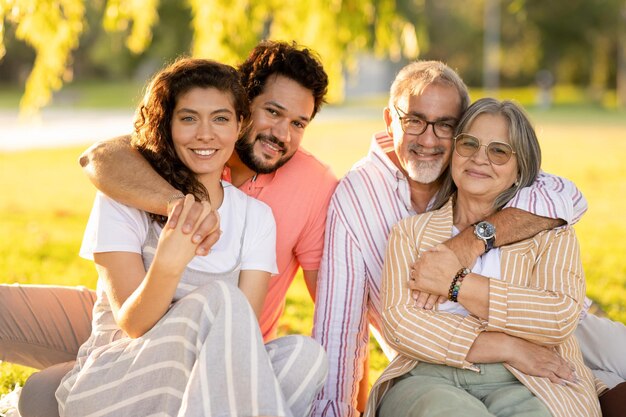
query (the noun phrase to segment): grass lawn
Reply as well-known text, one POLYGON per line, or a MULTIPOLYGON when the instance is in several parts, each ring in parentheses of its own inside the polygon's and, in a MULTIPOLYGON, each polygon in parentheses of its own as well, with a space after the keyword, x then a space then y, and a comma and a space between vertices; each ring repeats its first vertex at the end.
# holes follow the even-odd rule
MULTIPOLYGON (((94 194, 94 189, 80 171, 77 159, 84 146, 58 149, 0 153, 0 183, 3 193, 0 203, 0 282, 38 283, 95 286, 96 274, 91 262, 79 258, 77 253, 94 194)), ((576 228, 581 244, 589 295, 614 319, 626 322, 626 263, 623 257, 626 252, 626 198, 626 167, 623 162, 626 152, 626 114, 589 107, 572 107, 531 113, 542 141, 544 170, 565 176, 576 182, 587 198, 590 209, 576 228)), ((372 133, 382 128, 382 117, 362 117, 350 120, 339 117, 324 117, 323 113, 309 128, 303 146, 331 165, 338 176, 342 175, 361 157, 366 154, 372 133)), ((281 326, 281 333, 310 333, 313 308, 300 275, 289 293, 285 316, 281 326)), ((0 393, 7 392, 16 382, 21 383, 31 370, 7 364, 0 364, 0 393)), ((371 361, 372 371, 370 376, 372 382, 387 364, 375 346, 371 361)), ((360 111, 357 104, 349 114, 359 116, 360 111)), ((363 107, 363 115, 377 113, 363 107)))

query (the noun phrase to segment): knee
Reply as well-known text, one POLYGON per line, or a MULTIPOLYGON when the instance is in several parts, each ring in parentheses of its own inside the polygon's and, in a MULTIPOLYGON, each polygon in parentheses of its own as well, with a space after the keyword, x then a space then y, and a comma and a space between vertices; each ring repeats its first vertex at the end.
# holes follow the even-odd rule
POLYGON ((317 342, 309 337, 298 335, 292 335, 279 338, 267 344, 271 361, 283 369, 277 373, 297 384, 305 383, 310 386, 321 388, 326 379, 328 371, 328 361, 326 353, 322 346, 317 342))
POLYGON ((18 405, 19 412, 22 417, 58 417, 58 404, 55 396, 55 392, 64 376, 74 367, 74 361, 70 361, 52 366, 30 376, 22 389, 18 405))

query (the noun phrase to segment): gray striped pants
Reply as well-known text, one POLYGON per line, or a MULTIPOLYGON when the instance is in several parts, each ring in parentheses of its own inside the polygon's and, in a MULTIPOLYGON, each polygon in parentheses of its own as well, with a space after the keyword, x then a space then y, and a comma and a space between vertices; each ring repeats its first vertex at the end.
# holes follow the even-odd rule
POLYGON ((290 336, 277 339, 264 346, 256 319, 245 297, 237 288, 219 281, 197 289, 177 302, 171 309, 149 332, 137 339, 123 338, 92 351, 87 358, 78 360, 74 369, 66 376, 56 392, 61 417, 114 416, 213 416, 217 417, 252 416, 270 416, 303 417, 307 415, 313 400, 326 378, 327 364, 325 353, 321 347, 311 339, 303 336, 290 336))

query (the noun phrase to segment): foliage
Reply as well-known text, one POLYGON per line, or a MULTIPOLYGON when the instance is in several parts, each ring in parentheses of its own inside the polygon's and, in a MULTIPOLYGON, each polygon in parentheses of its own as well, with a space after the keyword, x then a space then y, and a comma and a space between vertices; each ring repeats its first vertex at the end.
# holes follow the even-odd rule
MULTIPOLYGON (((3 29, 5 20, 15 24, 17 28, 16 33, 17 38, 23 40, 33 47, 37 54, 34 66, 27 82, 21 105, 24 112, 31 113, 46 105, 51 100, 51 92, 57 90, 61 87, 63 78, 69 79, 71 75, 67 71, 70 51, 76 47, 83 28, 84 5, 82 0, 4 0, 0 5, 0 36, 4 33, 3 29)), ((0 58, 4 55, 3 38, 0 38, 0 58)))
MULTIPOLYGON (((273 0, 188 0, 187 4, 192 13, 193 43, 193 55, 211 58, 232 64, 240 63, 253 46, 263 38, 294 40, 314 48, 320 53, 331 79, 329 97, 330 101, 341 99, 343 90, 343 71, 353 66, 356 54, 366 50, 373 50, 384 56, 415 58, 417 54, 417 33, 412 21, 397 12, 395 0, 313 0, 306 2, 291 0, 280 2, 273 0)), ((6 21, 17 26, 17 38, 25 41, 35 49, 36 58, 21 106, 25 111, 35 111, 50 102, 51 92, 59 89, 63 76, 71 73, 70 52, 76 48, 84 28, 85 6, 86 0, 3 0, 0 10, 0 26, 6 21)), ((116 31, 127 34, 126 47, 135 54, 143 53, 149 45, 158 20, 159 0, 107 0, 102 23, 113 39, 116 31)), ((177 52, 185 52, 184 45, 178 45, 177 52)), ((4 36, 0 40, 0 52, 4 47, 4 36)))

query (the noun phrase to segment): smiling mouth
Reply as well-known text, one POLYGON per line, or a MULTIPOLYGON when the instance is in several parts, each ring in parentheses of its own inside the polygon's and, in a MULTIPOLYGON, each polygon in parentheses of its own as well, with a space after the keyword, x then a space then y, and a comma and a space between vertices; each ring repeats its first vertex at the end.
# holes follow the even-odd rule
POLYGON ((430 153, 420 152, 413 150, 411 150, 411 152, 419 157, 436 157, 442 155, 442 153, 440 152, 436 152, 430 153))
POLYGON ((259 139, 259 140, 265 147, 274 152, 284 154, 285 152, 283 148, 279 145, 273 142, 266 139, 259 139))
POLYGON ((215 153, 216 151, 216 149, 195 149, 191 151, 197 155, 204 156, 209 156, 215 153))

